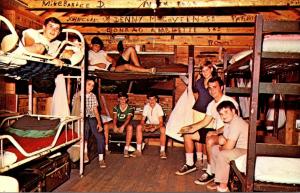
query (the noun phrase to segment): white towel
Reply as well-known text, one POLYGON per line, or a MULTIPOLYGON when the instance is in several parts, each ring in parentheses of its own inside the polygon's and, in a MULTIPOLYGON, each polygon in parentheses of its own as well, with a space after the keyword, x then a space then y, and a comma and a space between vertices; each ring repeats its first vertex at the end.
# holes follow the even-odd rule
POLYGON ((52 115, 56 116, 60 116, 65 117, 70 116, 70 110, 68 104, 67 92, 66 87, 65 79, 63 75, 64 74, 60 74, 56 77, 55 81, 56 87, 54 91, 53 97, 52 108, 52 115))

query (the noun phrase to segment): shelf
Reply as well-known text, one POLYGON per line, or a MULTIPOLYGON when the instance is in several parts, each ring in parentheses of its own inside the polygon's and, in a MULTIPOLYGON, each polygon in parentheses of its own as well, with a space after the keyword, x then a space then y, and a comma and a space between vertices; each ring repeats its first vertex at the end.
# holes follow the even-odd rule
MULTIPOLYGON (((138 51, 137 54, 140 55, 174 55, 174 52, 169 52, 153 51, 138 51)), ((117 51, 107 51, 108 54, 119 54, 119 52, 117 51)))

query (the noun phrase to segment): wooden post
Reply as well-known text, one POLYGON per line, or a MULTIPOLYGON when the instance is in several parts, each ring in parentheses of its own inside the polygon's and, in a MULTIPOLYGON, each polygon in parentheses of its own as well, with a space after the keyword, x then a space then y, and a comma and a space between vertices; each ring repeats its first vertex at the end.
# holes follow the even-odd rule
POLYGON ((259 87, 260 75, 261 55, 262 47, 261 43, 262 41, 263 19, 262 15, 257 15, 256 20, 255 29, 255 33, 254 46, 255 44, 254 53, 254 61, 252 67, 252 76, 251 91, 250 98, 249 127, 248 149, 247 156, 247 163, 246 180, 245 187, 242 188, 242 191, 253 192, 254 174, 255 170, 256 152, 256 123, 257 119, 258 99, 259 87))
MULTIPOLYGON (((70 105, 71 101, 71 79, 69 78, 67 78, 67 93, 68 105, 70 105)), ((69 75, 70 77, 70 74, 69 75)))
POLYGON ((293 138, 294 128, 297 128, 295 127, 296 113, 294 109, 288 109, 286 112, 286 117, 285 134, 285 144, 287 144, 289 145, 293 144, 293 138))

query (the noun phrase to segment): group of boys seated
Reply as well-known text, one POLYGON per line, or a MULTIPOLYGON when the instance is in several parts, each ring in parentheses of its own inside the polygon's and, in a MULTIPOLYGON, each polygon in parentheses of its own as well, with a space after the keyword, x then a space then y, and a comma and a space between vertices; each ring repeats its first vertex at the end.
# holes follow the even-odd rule
POLYGON ((143 132, 153 132, 159 129, 160 133, 160 159, 167 159, 165 148, 166 140, 166 129, 163 120, 164 114, 163 110, 161 106, 157 101, 158 100, 157 96, 152 93, 147 94, 147 103, 144 107, 142 114, 142 118, 140 121, 132 120, 134 115, 134 107, 128 104, 128 95, 121 91, 118 95, 118 104, 113 109, 113 121, 108 123, 104 123, 104 129, 106 146, 106 151, 109 152, 108 148, 108 144, 109 140, 108 138, 109 128, 112 128, 114 133, 123 133, 126 129, 126 140, 124 150, 124 158, 134 157, 138 157, 142 156, 142 150, 143 132), (137 147, 136 151, 129 155, 129 149, 134 129, 136 125, 136 139, 137 147))

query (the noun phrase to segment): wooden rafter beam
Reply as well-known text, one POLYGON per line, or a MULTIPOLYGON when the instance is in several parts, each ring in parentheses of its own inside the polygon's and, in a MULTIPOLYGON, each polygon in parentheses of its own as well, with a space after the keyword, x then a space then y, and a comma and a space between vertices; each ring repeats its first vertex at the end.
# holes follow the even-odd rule
POLYGON ((77 30, 84 34, 105 34, 109 35, 114 34, 139 34, 143 35, 150 34, 160 34, 164 35, 177 34, 191 34, 195 35, 200 34, 233 34, 238 35, 253 34, 254 32, 254 28, 252 27, 87 27, 73 26, 69 26, 67 27, 75 29, 77 30))
MULTIPOLYGON (((169 36, 158 36, 154 38, 153 36, 142 36, 144 37, 138 36, 131 36, 123 41, 127 45, 132 45, 155 44, 170 45, 185 46, 189 45, 200 46, 219 46, 226 47, 224 46, 235 47, 233 46, 242 47, 251 47, 253 44, 253 36, 241 36, 237 37, 229 36, 221 36, 221 39, 217 36, 212 35, 208 36, 199 36, 181 35, 173 36, 175 37, 169 36)), ((105 43, 105 45, 112 44, 116 44, 119 42, 112 36, 106 35, 108 36, 99 36, 105 43)), ((85 35, 86 42, 89 42, 96 35, 85 35)))
POLYGON ((165 16, 161 17, 153 16, 105 16, 93 15, 73 14, 69 14, 71 15, 59 17, 60 21, 65 24, 74 23, 92 24, 111 23, 168 23, 254 23, 255 18, 255 14, 231 15, 233 16, 197 16, 199 15, 191 16, 165 16))
POLYGON ((19 2, 14 1, 10 1, 0 0, 0 5, 3 10, 2 11, 3 16, 5 17, 12 22, 14 26, 16 25, 20 26, 24 28, 31 28, 38 29, 42 27, 42 24, 43 22, 41 18, 33 13, 27 10, 25 6, 19 2))
POLYGON ((160 0, 158 6, 155 0, 99 0, 33 0, 28 3, 28 7, 32 9, 49 9, 53 8, 58 9, 112 9, 120 9, 124 8, 135 9, 151 9, 156 7, 163 8, 211 8, 234 7, 255 7, 278 6, 300 6, 300 1, 296 0, 270 0, 266 1, 248 0, 231 1, 219 0, 207 0, 203 1, 189 0, 160 0))

